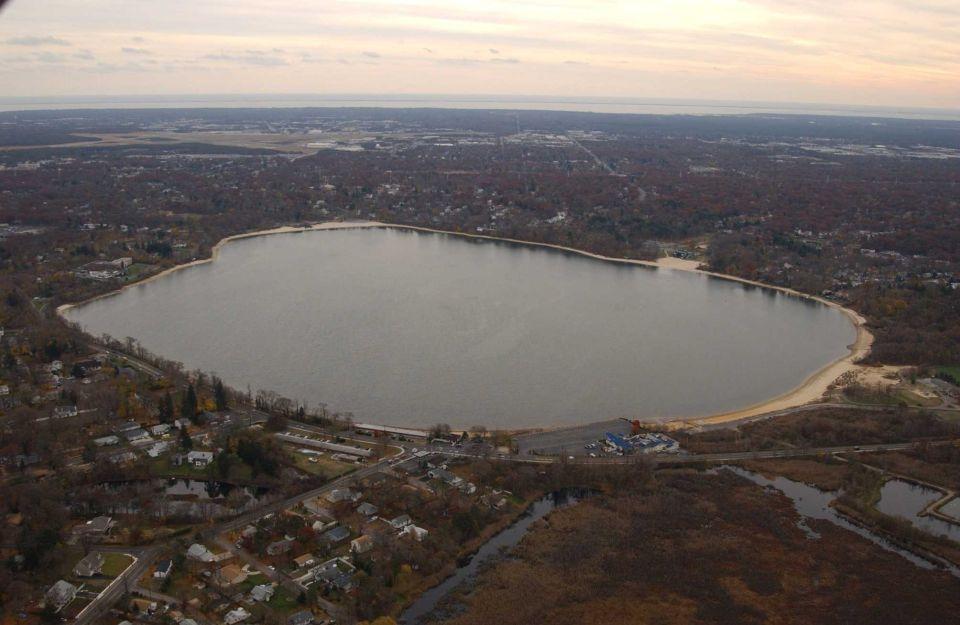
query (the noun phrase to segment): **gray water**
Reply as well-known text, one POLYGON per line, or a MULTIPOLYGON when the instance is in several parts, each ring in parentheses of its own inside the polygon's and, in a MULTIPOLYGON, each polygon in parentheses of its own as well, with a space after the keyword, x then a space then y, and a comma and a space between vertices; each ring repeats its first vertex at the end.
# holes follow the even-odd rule
POLYGON ((298 233, 249 238, 226 244, 215 262, 193 267, 68 311, 67 316, 93 334, 137 338, 146 349, 194 368, 216 373, 236 389, 269 389, 316 407, 322 401, 335 411, 352 411, 356 420, 417 427, 443 422, 456 426, 516 427, 576 424, 623 416, 651 419, 713 414, 745 407, 791 390, 812 373, 846 353, 856 331, 843 313, 809 300, 687 272, 611 263, 543 248, 398 229, 357 229, 298 233))
POLYGON ((185 108, 270 108, 315 107, 434 108, 461 109, 540 110, 624 114, 691 115, 813 115, 923 119, 960 120, 960 115, 956 109, 806 103, 616 97, 447 95, 427 94, 396 95, 384 94, 248 94, 182 95, 19 97, 0 97, 0 111, 96 109, 185 108))
POLYGON ((932 516, 918 516, 928 505, 940 499, 944 496, 943 492, 908 482, 903 480, 891 479, 884 483, 881 489, 881 497, 877 505, 877 509, 884 514, 900 517, 907 520, 915 527, 934 535, 947 537, 960 543, 960 525, 953 524, 932 516))

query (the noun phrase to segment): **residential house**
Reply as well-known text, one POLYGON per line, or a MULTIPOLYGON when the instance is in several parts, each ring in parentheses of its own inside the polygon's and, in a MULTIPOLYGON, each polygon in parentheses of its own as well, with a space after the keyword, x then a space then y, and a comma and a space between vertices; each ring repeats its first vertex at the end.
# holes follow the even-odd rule
POLYGON ((463 479, 447 470, 440 468, 436 468, 428 471, 428 476, 432 479, 436 479, 454 487, 458 487, 463 483, 463 479))
POLYGON ((303 505, 306 511, 312 515, 316 516, 332 518, 332 513, 326 506, 320 497, 316 497, 303 502, 303 505))
POLYGON ((57 613, 70 603, 76 596, 78 591, 77 587, 64 580, 58 580, 47 592, 44 599, 45 605, 52 607, 57 613))
POLYGON ((362 554, 368 552, 373 548, 375 543, 373 538, 369 535, 363 535, 352 540, 350 544, 350 551, 357 554, 362 554))
POLYGON ((193 560, 204 562, 211 562, 215 560, 214 555, 203 545, 194 542, 187 550, 187 558, 193 560))
POLYGON ((116 525, 110 516, 98 516, 88 521, 84 524, 74 528, 74 533, 92 536, 99 536, 108 534, 111 529, 116 525))
POLYGON ((329 530, 322 534, 321 538, 329 543, 329 544, 334 545, 342 542, 350 537, 350 530, 346 527, 340 525, 329 530))
POLYGON ((362 494, 356 491, 349 489, 333 489, 323 497, 330 503, 337 503, 343 501, 357 502, 362 496, 362 494))
POLYGON ((172 570, 173 562, 171 559, 167 559, 158 563, 153 574, 153 577, 159 579, 166 579, 170 574, 172 570))
POLYGON ((370 517, 378 513, 378 508, 373 504, 368 502, 364 502, 359 505, 356 510, 360 514, 365 516, 370 517))
POLYGON ((224 616, 224 625, 234 625, 245 620, 252 615, 243 608, 242 606, 226 613, 224 616))
POLYGON ((93 440, 94 444, 99 447, 110 446, 119 444, 120 440, 116 435, 110 435, 102 437, 93 440))
POLYGON ((271 584, 260 584, 251 589, 250 594, 251 600, 257 602, 268 602, 273 596, 276 588, 271 584))
POLYGON ((408 536, 414 538, 417 542, 421 542, 429 533, 426 529, 411 524, 404 527, 401 532, 401 536, 408 536))
POLYGON ((306 610, 302 610, 290 615, 287 619, 287 625, 314 625, 315 621, 313 614, 306 610))
POLYGON ((267 555, 276 556, 287 552, 292 548, 293 542, 293 538, 285 537, 284 539, 275 541, 269 544, 266 549, 267 555))
POLYGON ((397 530, 401 530, 407 526, 412 524, 413 522, 410 516, 406 514, 394 518, 389 521, 391 527, 397 530))
POLYGON ((209 465, 213 461, 214 457, 213 452, 203 451, 190 451, 186 456, 187 462, 195 467, 201 468, 209 465))
POLYGON ((73 570, 74 574, 79 577, 92 577, 101 573, 104 563, 104 557, 99 551, 92 551, 80 560, 75 566, 73 570))
POLYGON ((241 583, 247 579, 248 574, 236 564, 229 564, 217 570, 214 580, 220 587, 227 587, 236 585, 241 583))
POLYGON ((66 418, 70 417, 74 417, 78 415, 78 408, 74 405, 67 405, 63 406, 55 406, 53 416, 56 419, 66 418))
POLYGON ((166 452, 170 445, 168 441, 158 441, 146 449, 146 453, 148 457, 152 458, 156 458, 165 452, 166 452))
POLYGON ((310 553, 306 553, 296 557, 293 560, 297 567, 302 568, 311 566, 316 563, 314 556, 310 553))
POLYGON ((122 434, 125 432, 133 430, 140 429, 140 424, 131 420, 129 420, 122 423, 114 428, 114 432, 118 434, 122 434))
POLYGON ((166 423, 162 423, 155 425, 150 428, 150 433, 155 436, 162 436, 167 434, 171 429, 171 425, 166 423))
POLYGON ((135 428, 137 429, 127 430, 122 433, 124 437, 129 442, 133 444, 147 442, 152 440, 148 432, 142 428, 135 428))

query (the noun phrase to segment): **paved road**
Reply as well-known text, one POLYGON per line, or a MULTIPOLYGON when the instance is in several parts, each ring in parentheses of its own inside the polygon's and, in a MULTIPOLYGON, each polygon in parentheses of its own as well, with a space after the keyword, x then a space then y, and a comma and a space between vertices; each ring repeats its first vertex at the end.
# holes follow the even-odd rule
MULTIPOLYGON (((647 459, 656 464, 668 465, 733 462, 740 460, 778 458, 789 458, 817 456, 841 453, 861 453, 903 450, 910 449, 915 443, 897 443, 869 445, 802 448, 774 450, 702 454, 661 454, 617 456, 593 458, 584 457, 546 456, 528 456, 514 455, 505 457, 475 454, 446 447, 429 447, 429 451, 450 456, 484 458, 491 460, 538 464, 548 464, 558 462, 567 462, 573 464, 603 465, 630 464, 641 458, 647 459)), ((946 444, 955 443, 953 439, 929 441, 934 444, 946 444)))
POLYGON ((133 556, 136 560, 100 593, 97 597, 80 612, 74 622, 78 625, 92 625, 112 608, 115 603, 137 585, 138 580, 152 564, 160 552, 160 548, 155 546, 146 548, 118 548, 96 547, 97 550, 104 551, 121 552, 133 556))

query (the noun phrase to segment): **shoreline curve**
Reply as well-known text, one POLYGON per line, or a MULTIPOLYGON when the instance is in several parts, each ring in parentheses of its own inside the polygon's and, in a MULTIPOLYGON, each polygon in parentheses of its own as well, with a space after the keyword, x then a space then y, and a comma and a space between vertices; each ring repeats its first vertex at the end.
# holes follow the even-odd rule
MULTIPOLYGON (((213 246, 209 257, 195 260, 168 268, 158 273, 108 292, 97 295, 78 302, 62 304, 56 308, 56 314, 66 321, 65 312, 98 300, 118 295, 129 288, 138 287, 181 270, 215 261, 224 246, 233 241, 262 236, 329 230, 375 228, 392 228, 481 239, 547 248, 608 262, 636 265, 693 273, 771 290, 816 302, 842 312, 856 329, 855 341, 847 346, 848 353, 816 370, 794 388, 769 399, 732 411, 707 415, 680 417, 655 422, 660 426, 675 430, 710 425, 729 424, 769 413, 814 403, 821 399, 836 379, 847 372, 860 370, 865 367, 857 362, 869 354, 874 338, 866 327, 867 320, 857 312, 821 297, 801 292, 794 289, 772 285, 731 275, 700 269, 699 262, 668 257, 652 261, 606 256, 562 245, 416 226, 375 221, 327 221, 304 226, 285 226, 227 236, 213 246)), ((524 428, 525 431, 559 429, 570 426, 524 428)))

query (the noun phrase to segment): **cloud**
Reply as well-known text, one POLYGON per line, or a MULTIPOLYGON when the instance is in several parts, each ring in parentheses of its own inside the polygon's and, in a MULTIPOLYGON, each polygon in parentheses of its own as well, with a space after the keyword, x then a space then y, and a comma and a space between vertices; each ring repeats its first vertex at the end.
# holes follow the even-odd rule
POLYGON ((132 41, 136 43, 142 43, 146 41, 144 37, 140 36, 135 36, 131 38, 131 42, 132 41))
POLYGON ((62 54, 44 51, 45 52, 39 52, 34 55, 36 59, 43 63, 52 64, 58 64, 63 63, 67 58, 62 54))
POLYGON ((269 56, 261 53, 245 54, 238 55, 221 53, 219 54, 209 54, 202 57, 203 59, 216 61, 229 62, 244 65, 251 65, 267 67, 271 67, 288 65, 287 61, 279 57, 269 56))
POLYGON ((144 48, 122 47, 121 50, 124 54, 142 55, 148 56, 154 53, 144 48))
POLYGON ((522 63, 519 59, 513 58, 499 58, 483 59, 475 58, 462 57, 458 58, 443 58, 437 59, 433 62, 446 65, 470 65, 493 64, 501 65, 505 64, 514 65, 522 63))
POLYGON ((92 60, 96 57, 88 50, 81 50, 78 52, 71 55, 75 58, 83 60, 92 60))
POLYGON ((500 53, 499 50, 498 50, 494 48, 489 48, 489 51, 490 53, 495 55, 500 53))
POLYGON ((70 46, 72 44, 65 40, 56 37, 48 36, 41 37, 35 36, 24 36, 7 39, 6 43, 10 45, 27 46, 70 46))
POLYGON ((362 53, 365 57, 378 59, 382 57, 379 53, 371 51, 365 51, 362 53))

